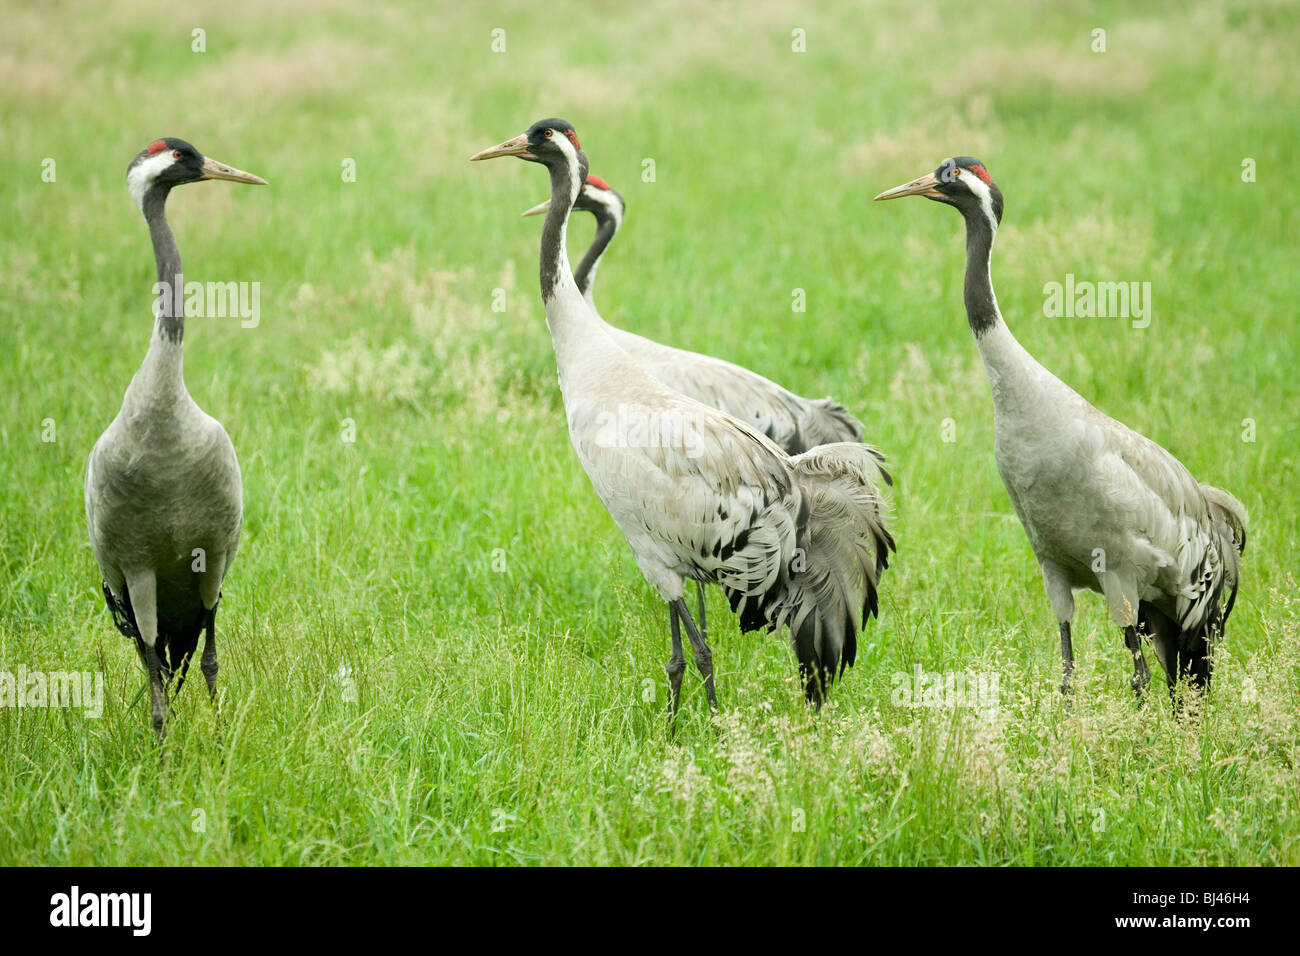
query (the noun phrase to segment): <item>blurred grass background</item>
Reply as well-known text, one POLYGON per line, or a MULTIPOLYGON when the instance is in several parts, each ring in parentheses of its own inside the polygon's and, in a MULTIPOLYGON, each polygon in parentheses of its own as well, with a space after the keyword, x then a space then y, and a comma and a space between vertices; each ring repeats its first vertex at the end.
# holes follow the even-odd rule
MULTIPOLYGON (((0 669, 104 671, 106 714, 0 708, 0 861, 18 863, 1297 863, 1300 654, 1295 589, 1297 447, 1295 190, 1300 14, 1292 3, 812 3, 492 4, 351 3, 5 3, 0 50, 3 347, 0 351, 0 669), (572 121, 597 172, 627 197, 626 227, 604 260, 597 295, 604 317, 657 339, 740 362, 806 395, 832 394, 855 411, 892 462, 898 555, 856 665, 819 719, 805 713, 783 639, 740 634, 718 593, 709 604, 722 714, 714 728, 693 672, 676 737, 665 731, 667 619, 570 452, 536 282, 538 222, 517 215, 547 195, 546 177, 523 162, 470 166, 466 157, 550 115, 572 121), (1031 553, 995 471, 989 392, 961 310, 962 224, 929 202, 872 206, 871 197, 960 153, 983 158, 1007 196, 993 276, 1007 322, 1030 352, 1105 411, 1166 446, 1202 480, 1232 490, 1252 513, 1243 584, 1210 697, 1177 722, 1163 703, 1134 710, 1121 637, 1087 596, 1075 624, 1081 684, 1072 710, 1059 705, 1056 630, 1031 553), (84 461, 147 349, 154 270, 147 230, 123 185, 126 162, 150 140, 170 134, 272 182, 266 190, 210 182, 176 189, 167 208, 192 281, 260 281, 261 324, 192 319, 185 338, 188 389, 230 432, 244 469, 246 528, 218 618, 224 746, 200 683, 177 699, 166 763, 152 746, 137 660, 104 611, 81 508, 84 461), (1076 279, 1152 282, 1155 321, 1043 318, 1043 285, 1076 279), (998 716, 893 705, 894 673, 996 672, 1003 700, 998 716), (794 288, 806 290, 807 313, 790 311, 794 288)), ((584 216, 569 231, 575 259, 593 230, 584 216)))

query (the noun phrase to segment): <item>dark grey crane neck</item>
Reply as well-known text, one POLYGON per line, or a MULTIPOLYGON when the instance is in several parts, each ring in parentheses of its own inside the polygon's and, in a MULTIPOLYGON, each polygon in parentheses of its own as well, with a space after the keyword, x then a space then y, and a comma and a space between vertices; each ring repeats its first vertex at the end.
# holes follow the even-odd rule
POLYGON ((602 211, 597 214, 597 229, 592 242, 579 264, 575 274, 575 280, 579 290, 584 297, 588 295, 594 276, 594 269, 617 231, 617 226, 614 217, 602 211))
POLYGON ((565 255, 564 242, 567 222, 573 201, 570 171, 565 164, 555 163, 548 165, 551 182, 551 200, 544 224, 541 243, 540 270, 541 293, 544 301, 551 300, 559 275, 560 260, 565 255))
POLYGON ((1001 320, 991 282, 990 262, 994 236, 994 231, 987 217, 978 209, 965 214, 967 235, 966 250, 966 267, 964 283, 964 299, 970 328, 977 339, 998 324, 1001 320))
POLYGON ((170 189, 156 186, 145 193, 142 210, 149 227, 155 255, 158 281, 167 290, 161 297, 161 307, 157 320, 158 331, 167 342, 181 343, 184 332, 184 287, 182 262, 177 243, 165 215, 165 205, 170 189))
MULTIPOLYGON (((552 297, 562 269, 567 269, 565 238, 567 223, 576 197, 573 174, 566 162, 547 163, 551 180, 551 198, 543 229, 540 260, 540 279, 543 301, 549 301, 552 297)), ((584 152, 578 151, 577 156, 578 167, 576 173, 579 190, 587 174, 588 166, 584 152)))

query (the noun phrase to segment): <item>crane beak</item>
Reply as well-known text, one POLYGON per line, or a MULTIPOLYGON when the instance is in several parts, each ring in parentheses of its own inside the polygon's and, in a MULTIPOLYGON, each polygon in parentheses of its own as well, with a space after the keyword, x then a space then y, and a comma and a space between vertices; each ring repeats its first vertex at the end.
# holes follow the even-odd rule
POLYGON ((470 161, 477 161, 505 156, 515 156, 526 159, 532 159, 536 158, 529 150, 529 146, 527 134, 522 134, 498 145, 481 151, 470 157, 470 161))
POLYGON ((202 169, 201 179, 210 180, 224 180, 248 184, 268 185, 267 181, 256 175, 243 171, 220 162, 210 157, 205 157, 202 169))
POLYGON ((549 199, 521 213, 521 217, 525 217, 543 214, 549 211, 550 201, 549 199))
POLYGON ((944 194, 937 189, 939 181, 931 172, 910 182, 882 192, 873 198, 877 201, 887 200, 910 196, 924 196, 928 198, 944 198, 944 194))

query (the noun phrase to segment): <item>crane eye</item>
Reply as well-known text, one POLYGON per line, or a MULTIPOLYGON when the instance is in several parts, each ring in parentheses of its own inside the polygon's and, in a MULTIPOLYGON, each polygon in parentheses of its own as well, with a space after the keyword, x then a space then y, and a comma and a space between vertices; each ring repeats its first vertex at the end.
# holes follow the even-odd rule
POLYGON ((549 139, 553 137, 553 130, 549 129, 544 130, 544 136, 549 139))
POLYGON ((174 160, 180 160, 182 157, 182 153, 178 150, 173 150, 173 156, 174 160))

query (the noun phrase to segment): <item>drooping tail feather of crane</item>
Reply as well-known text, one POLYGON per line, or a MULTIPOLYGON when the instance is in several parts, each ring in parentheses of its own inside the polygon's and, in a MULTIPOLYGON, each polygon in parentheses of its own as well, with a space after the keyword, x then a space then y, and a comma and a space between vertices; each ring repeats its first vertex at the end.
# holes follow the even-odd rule
POLYGON ((237 550, 242 520, 242 480, 232 443, 222 425, 199 408, 188 393, 183 378, 184 288, 181 257, 163 208, 172 187, 206 178, 265 185, 263 179, 205 157, 183 140, 168 138, 155 141, 133 158, 127 173, 128 187, 148 223, 154 247, 159 288, 163 289, 147 355, 128 387, 120 411, 90 452, 85 481, 85 508, 91 545, 102 575, 104 598, 119 631, 133 639, 148 674, 151 717, 157 735, 163 737, 167 704, 166 685, 176 673, 179 692, 202 632, 206 635, 201 667, 214 700, 218 667, 215 640, 215 616, 225 574, 237 550))
POLYGON ((1221 637, 1236 598, 1247 523, 1245 508, 1230 493, 1198 482, 1174 455, 1096 409, 1042 366, 1018 343, 1004 322, 993 291, 990 269, 993 241, 1003 215, 1003 195, 983 164, 969 156, 945 160, 936 171, 876 196, 881 200, 917 195, 958 208, 966 222, 965 304, 969 323, 989 379, 995 414, 995 456, 1001 477, 1037 557, 1051 605, 1059 623, 1065 692, 1069 689, 1073 666, 1071 627, 1075 590, 1088 589, 1105 595, 1112 620, 1122 629, 1134 664, 1133 687, 1140 696, 1150 680, 1140 638, 1149 637, 1164 668, 1171 693, 1180 678, 1208 687, 1212 673, 1214 645, 1221 637))
POLYGON ((682 598, 685 580, 719 584, 725 589, 745 629, 790 627, 808 699, 819 702, 833 680, 856 657, 856 631, 878 607, 877 585, 894 543, 886 528, 884 504, 869 474, 880 465, 880 454, 855 442, 826 445, 792 458, 749 424, 669 388, 620 347, 580 293, 563 248, 568 217, 586 176, 586 159, 573 128, 561 119, 536 122, 525 134, 474 155, 476 160, 512 155, 547 167, 552 191, 541 241, 540 274, 543 301, 556 355, 571 440, 599 498, 624 534, 643 575, 668 605, 674 647, 668 665, 673 713, 677 708, 685 662, 679 631, 684 624, 711 706, 716 706, 711 651, 682 598), (612 423, 631 421, 642 426, 639 437, 612 423))
POLYGON ((881 457, 867 446, 843 443, 813 449, 792 459, 790 464, 804 494, 796 521, 795 539, 802 542, 807 553, 780 567, 783 585, 755 593, 729 586, 729 577, 719 575, 733 611, 739 614, 742 630, 789 628, 801 668, 810 672, 817 662, 828 671, 840 673, 856 659, 856 635, 868 617, 878 615, 878 584, 894 542, 885 524, 882 503, 873 483, 873 473, 880 473, 881 457), (843 528, 868 528, 867 535, 844 534, 843 528), (863 594, 861 607, 845 599, 853 594, 863 594), (865 577, 865 589, 857 578, 865 577))

